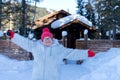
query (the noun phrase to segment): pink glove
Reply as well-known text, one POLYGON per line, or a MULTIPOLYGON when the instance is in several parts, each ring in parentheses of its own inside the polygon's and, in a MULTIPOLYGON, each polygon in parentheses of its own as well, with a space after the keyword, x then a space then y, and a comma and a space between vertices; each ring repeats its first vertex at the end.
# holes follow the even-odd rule
POLYGON ((89 49, 88 52, 88 57, 94 57, 95 56, 95 52, 93 52, 93 51, 89 49))

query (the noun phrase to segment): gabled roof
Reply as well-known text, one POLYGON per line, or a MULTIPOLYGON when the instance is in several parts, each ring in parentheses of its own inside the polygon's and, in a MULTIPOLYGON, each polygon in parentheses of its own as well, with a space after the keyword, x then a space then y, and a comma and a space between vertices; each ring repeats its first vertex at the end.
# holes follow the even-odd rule
POLYGON ((48 19, 60 13, 63 13, 69 15, 71 14, 63 10, 59 10, 61 11, 52 12, 52 13, 45 16, 37 20, 44 21, 46 19, 48 19))
POLYGON ((57 11, 49 14, 43 17, 42 17, 39 19, 35 21, 34 20, 35 25, 38 25, 32 28, 35 29, 40 27, 43 27, 45 25, 49 25, 49 24, 57 19, 57 15, 60 14, 65 14, 67 16, 71 14, 63 10, 59 10, 61 11, 57 11))
POLYGON ((92 27, 92 22, 91 22, 86 18, 78 14, 71 14, 73 15, 69 15, 63 18, 59 19, 55 21, 51 24, 51 28, 55 29, 56 28, 60 28, 58 27, 62 28, 65 27, 74 23, 76 23, 80 24, 89 29, 92 29, 93 25, 92 27))
POLYGON ((88 29, 92 30, 93 28, 90 26, 84 23, 77 19, 74 19, 74 20, 68 23, 61 26, 60 29, 62 29, 72 24, 76 23, 81 25, 87 28, 88 29))

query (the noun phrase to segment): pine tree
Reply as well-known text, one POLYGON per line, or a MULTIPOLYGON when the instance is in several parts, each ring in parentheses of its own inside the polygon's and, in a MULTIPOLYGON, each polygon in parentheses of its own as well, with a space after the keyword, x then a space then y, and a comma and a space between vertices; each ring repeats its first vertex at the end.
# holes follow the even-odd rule
POLYGON ((77 3, 78 7, 77 5, 78 10, 77 13, 80 14, 85 17, 94 24, 92 25, 95 26, 96 25, 95 12, 91 3, 90 4, 90 0, 87 1, 89 2, 87 2, 83 0, 77 0, 77 3))
MULTIPOLYGON (((2 29, 3 31, 5 30, 12 29, 19 30, 22 25, 22 19, 23 21, 22 16, 22 8, 23 10, 22 6, 21 2, 20 2, 17 0, 9 0, 5 1, 3 0, 0 6, 1 9, 0 10, 2 10, 2 12, 0 11, 1 12, 0 17, 2 29), (9 23, 12 22, 11 24, 9 23), (12 1, 14 2, 11 2, 12 1)), ((26 1, 30 1, 28 2, 26 2, 26 6, 24 16, 25 14, 25 19, 26 19, 24 24, 26 28, 27 24, 29 24, 31 27, 31 23, 37 18, 43 17, 43 16, 48 14, 49 12, 45 9, 47 8, 45 8, 36 7, 36 10, 34 5, 31 5, 29 4, 34 2, 31 2, 33 0, 24 0, 26 1), (34 14, 36 17, 35 16, 33 20, 33 18, 34 14)), ((24 28, 23 30, 25 30, 24 28)))
POLYGON ((88 20, 92 22, 93 26, 95 26, 96 25, 95 12, 90 2, 87 3, 85 9, 86 7, 86 12, 85 16, 88 20))
POLYGON ((77 6, 78 4, 77 9, 78 7, 77 13, 81 15, 84 15, 84 9, 85 9, 84 5, 83 0, 77 0, 77 6))
POLYGON ((115 29, 116 31, 116 26, 120 26, 120 18, 119 20, 120 14, 119 16, 120 10, 120 0, 100 0, 96 6, 97 7, 98 17, 98 24, 97 24, 100 28, 103 36, 105 36, 106 31, 113 30, 113 37, 115 40, 115 34, 116 36, 115 32, 116 33, 115 29))
MULTIPOLYGON (((95 12, 95 10, 93 6, 93 2, 92 4, 90 0, 86 1, 87 0, 76 0, 78 1, 77 5, 78 5, 77 9, 78 7, 78 12, 76 13, 80 14, 86 18, 91 22, 92 22, 92 26, 95 27, 97 22, 95 12)), ((96 36, 96 33, 92 33, 90 34, 94 36, 92 37, 90 38, 92 38, 96 36)))

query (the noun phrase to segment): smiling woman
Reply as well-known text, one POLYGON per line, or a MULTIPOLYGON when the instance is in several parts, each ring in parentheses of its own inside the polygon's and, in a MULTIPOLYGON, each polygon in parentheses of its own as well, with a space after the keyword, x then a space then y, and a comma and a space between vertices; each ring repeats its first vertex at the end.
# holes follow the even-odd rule
POLYGON ((57 10, 61 10, 62 9, 67 11, 71 13, 72 14, 76 13, 76 7, 77 5, 76 0, 46 0, 42 1, 39 5, 38 3, 37 6, 42 7, 44 7, 48 9, 49 11, 50 9, 57 10), (62 6, 61 7, 61 5, 62 5, 62 6), (72 6, 71 7, 71 5, 72 5, 72 6))

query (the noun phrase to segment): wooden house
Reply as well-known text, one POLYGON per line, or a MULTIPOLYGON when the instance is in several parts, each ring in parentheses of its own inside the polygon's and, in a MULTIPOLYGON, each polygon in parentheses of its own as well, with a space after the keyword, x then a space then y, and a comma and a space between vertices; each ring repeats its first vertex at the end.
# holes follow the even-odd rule
POLYGON ((39 39, 42 31, 42 28, 46 27, 50 28, 51 31, 51 23, 54 22, 54 21, 69 15, 71 14, 63 10, 59 10, 61 11, 57 11, 49 14, 39 19, 34 21, 34 26, 32 28, 34 31, 36 38, 39 39))
MULTIPOLYGON (((62 39, 62 31, 66 31, 67 33, 66 39, 67 41, 66 40, 67 44, 66 46, 69 48, 76 48, 76 39, 79 39, 84 38, 84 32, 87 28, 88 32, 88 37, 91 38, 92 38, 93 34, 95 31, 95 30, 92 26, 91 24, 91 26, 83 22, 78 19, 74 18, 76 19, 71 20, 65 24, 62 24, 64 23, 66 23, 62 21, 64 20, 60 20, 63 22, 63 23, 59 24, 62 26, 56 25, 60 27, 54 29, 53 31, 54 37, 58 39, 62 39)), ((51 23, 53 24, 55 22, 51 23)), ((56 22, 59 20, 55 21, 56 22)), ((58 23, 60 23, 59 21, 58 23)), ((51 26, 52 28, 52 24, 51 26)))
POLYGON ((94 31, 94 27, 93 29, 92 25, 89 25, 76 18, 71 18, 71 20, 69 19, 70 21, 65 24, 61 25, 57 25, 59 26, 56 28, 52 28, 51 24, 52 24, 59 20, 66 18, 66 17, 71 15, 71 14, 63 10, 60 10, 45 16, 35 21, 35 26, 33 27, 36 38, 39 39, 41 35, 42 31, 42 30, 44 27, 48 27, 53 34, 55 38, 59 39, 60 41, 63 37, 62 36, 62 31, 67 31, 68 35, 66 37, 67 43, 67 47, 70 48, 74 48, 76 47, 75 43, 76 45, 76 39, 79 39, 84 37, 84 30, 87 29, 88 31, 88 35, 89 39, 92 35, 91 33, 95 32, 94 31))

